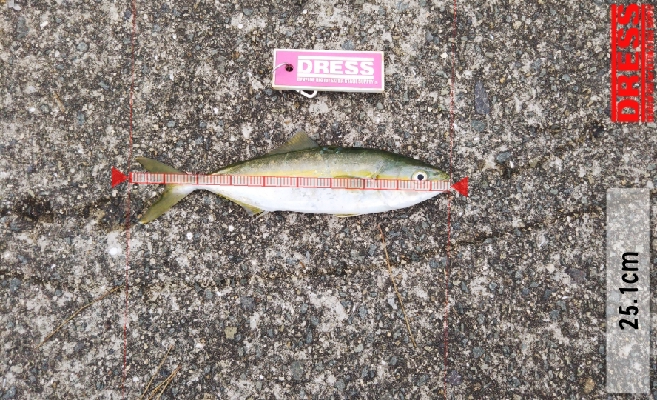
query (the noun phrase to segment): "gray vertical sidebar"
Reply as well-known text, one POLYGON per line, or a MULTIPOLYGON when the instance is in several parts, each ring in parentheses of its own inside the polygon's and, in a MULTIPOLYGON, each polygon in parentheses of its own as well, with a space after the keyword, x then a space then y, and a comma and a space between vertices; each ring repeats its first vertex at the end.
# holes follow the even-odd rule
POLYGON ((648 393, 650 388, 650 276, 649 272, 650 242, 650 189, 607 189, 607 254, 606 259, 607 287, 606 327, 607 331, 606 368, 607 393, 648 393))

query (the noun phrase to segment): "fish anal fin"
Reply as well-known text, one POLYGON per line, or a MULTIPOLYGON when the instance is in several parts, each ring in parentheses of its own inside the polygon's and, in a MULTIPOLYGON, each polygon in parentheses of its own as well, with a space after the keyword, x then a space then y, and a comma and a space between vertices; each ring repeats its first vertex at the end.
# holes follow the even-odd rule
POLYGON ((341 218, 345 218, 357 216, 362 215, 360 214, 334 214, 336 217, 341 218))
POLYGON ((251 216, 262 214, 264 210, 250 204, 234 199, 224 195, 220 195, 220 196, 237 204, 244 208, 248 215, 251 216))
POLYGON ((256 220, 258 220, 264 217, 270 213, 269 211, 263 211, 263 212, 259 214, 256 216, 256 220))
POLYGON ((304 132, 300 131, 291 138, 284 144, 268 153, 271 154, 276 154, 287 153, 292 151, 296 151, 309 149, 319 147, 319 145, 304 132))
POLYGON ((263 212, 264 210, 248 204, 240 202, 236 202, 234 203, 238 204, 243 207, 249 216, 254 216, 259 214, 263 212))

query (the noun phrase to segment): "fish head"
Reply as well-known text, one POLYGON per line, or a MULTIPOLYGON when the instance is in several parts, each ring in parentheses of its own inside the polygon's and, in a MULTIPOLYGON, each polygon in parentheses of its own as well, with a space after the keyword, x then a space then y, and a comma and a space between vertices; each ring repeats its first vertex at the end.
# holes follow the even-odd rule
POLYGON ((393 179, 423 181, 440 181, 449 180, 449 175, 440 169, 420 160, 395 154, 391 154, 391 156, 384 159, 379 170, 378 175, 378 179, 393 179))

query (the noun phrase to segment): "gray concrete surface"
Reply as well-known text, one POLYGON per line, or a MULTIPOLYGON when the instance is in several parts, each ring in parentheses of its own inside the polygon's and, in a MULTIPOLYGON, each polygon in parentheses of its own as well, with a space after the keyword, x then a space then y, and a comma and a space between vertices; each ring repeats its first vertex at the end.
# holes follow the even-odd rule
MULTIPOLYGON (((471 176, 471 197, 453 199, 453 259, 449 289, 447 397, 451 399, 605 398, 605 192, 608 187, 656 187, 656 126, 609 123, 608 2, 458 1, 454 177, 471 176)), ((198 399, 346 398, 423 399, 443 397, 443 318, 447 199, 444 195, 403 211, 345 219, 318 215, 274 213, 260 219, 250 219, 242 209, 209 193, 196 193, 154 223, 131 229, 126 398, 138 398, 170 344, 175 345, 154 382, 162 382, 178 365, 182 368, 161 398, 198 399), (384 226, 393 266, 419 348, 412 348, 386 269, 377 224, 384 226)), ((124 224, 125 187, 109 188, 110 166, 127 170, 131 18, 129 2, 14 0, 0 14, 0 399, 121 399, 124 297, 116 294, 88 308, 37 351, 33 347, 75 310, 124 280, 126 250, 124 224)), ((133 154, 153 157, 186 171, 210 172, 226 164, 265 153, 302 128, 321 143, 377 147, 409 155, 448 168, 452 2, 435 0, 224 2, 198 1, 137 2, 136 74, 133 154), (383 50, 387 61, 385 94, 321 94, 315 99, 270 90, 271 53, 274 48, 383 50)), ((131 187, 131 216, 134 221, 161 188, 131 187)), ((652 189, 652 251, 656 250, 654 221, 657 203, 652 189)))

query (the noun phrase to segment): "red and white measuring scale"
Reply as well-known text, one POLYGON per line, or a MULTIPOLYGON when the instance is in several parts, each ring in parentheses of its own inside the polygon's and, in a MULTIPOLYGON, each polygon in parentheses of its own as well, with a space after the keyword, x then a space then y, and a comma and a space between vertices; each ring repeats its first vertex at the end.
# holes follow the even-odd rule
POLYGON ((329 178, 264 176, 224 175, 210 175, 206 174, 130 172, 127 176, 112 166, 112 187, 126 181, 136 184, 179 184, 235 186, 319 188, 341 189, 380 190, 404 190, 427 191, 448 192, 451 188, 468 197, 468 176, 451 186, 448 180, 430 181, 425 181, 394 179, 329 178))

